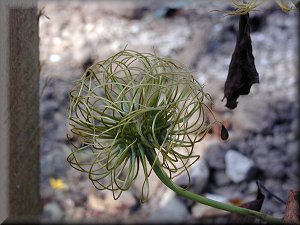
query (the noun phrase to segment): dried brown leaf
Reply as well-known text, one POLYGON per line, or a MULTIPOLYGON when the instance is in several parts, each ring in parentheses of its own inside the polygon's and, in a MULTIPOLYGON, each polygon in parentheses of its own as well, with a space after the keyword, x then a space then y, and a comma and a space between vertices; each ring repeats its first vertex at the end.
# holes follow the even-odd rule
POLYGON ((254 57, 252 53, 252 44, 250 34, 249 13, 240 16, 239 21, 239 31, 237 37, 235 49, 232 55, 231 61, 229 66, 229 70, 224 89, 224 98, 227 98, 227 102, 225 106, 230 109, 234 109, 237 105, 237 98, 241 95, 248 95, 250 91, 251 86, 255 83, 259 83, 259 76, 254 63, 254 57))
MULTIPOLYGON (((240 207, 251 209, 256 211, 260 211, 265 197, 263 193, 261 191, 260 187, 258 186, 257 196, 255 200, 247 202, 241 205, 240 207)), ((254 222, 255 218, 254 217, 239 215, 241 214, 232 213, 230 216, 229 220, 229 224, 251 224, 254 222)))
POLYGON ((289 224, 300 224, 300 219, 299 221, 300 216, 299 209, 299 191, 290 190, 286 207, 284 217, 284 223, 289 224))

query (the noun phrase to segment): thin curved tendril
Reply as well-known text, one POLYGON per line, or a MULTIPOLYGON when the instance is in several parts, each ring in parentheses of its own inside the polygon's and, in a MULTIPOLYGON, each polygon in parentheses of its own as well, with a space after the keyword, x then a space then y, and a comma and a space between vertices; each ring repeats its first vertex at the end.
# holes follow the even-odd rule
POLYGON ((74 149, 67 159, 72 167, 88 174, 95 187, 99 189, 107 189, 112 191, 114 198, 118 198, 124 190, 128 189, 137 177, 139 169, 143 169, 144 179, 142 186, 142 201, 147 201, 149 193, 149 177, 153 169, 153 165, 147 166, 147 152, 152 151, 156 153, 155 162, 168 171, 171 179, 184 172, 187 174, 190 184, 190 176, 187 169, 195 163, 200 156, 194 155, 193 150, 195 143, 201 141, 211 128, 213 124, 217 123, 210 107, 203 100, 211 101, 201 85, 194 79, 190 71, 180 63, 171 59, 161 58, 156 55, 128 50, 125 49, 105 60, 99 62, 89 68, 75 85, 74 89, 70 93, 70 102, 68 114, 73 133, 80 136, 80 142, 88 147, 78 148, 73 144, 74 149), (212 114, 213 121, 206 122, 206 112, 212 114), (84 158, 83 153, 92 153, 84 158))

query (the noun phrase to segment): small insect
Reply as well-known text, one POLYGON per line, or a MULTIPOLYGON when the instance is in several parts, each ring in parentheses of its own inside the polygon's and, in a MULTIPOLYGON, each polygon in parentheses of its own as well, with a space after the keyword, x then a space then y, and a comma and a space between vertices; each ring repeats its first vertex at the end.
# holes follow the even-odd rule
POLYGON ((227 140, 229 136, 229 135, 228 131, 224 125, 222 125, 221 130, 221 139, 223 140, 227 140))

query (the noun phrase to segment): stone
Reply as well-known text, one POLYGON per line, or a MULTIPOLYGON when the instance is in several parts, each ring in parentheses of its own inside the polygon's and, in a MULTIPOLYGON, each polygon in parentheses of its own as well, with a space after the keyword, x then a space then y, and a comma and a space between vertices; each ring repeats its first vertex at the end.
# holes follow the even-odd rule
POLYGON ((224 152, 218 144, 213 144, 208 147, 205 153, 204 158, 206 161, 209 167, 209 168, 218 169, 223 169, 225 168, 224 153, 224 152))
POLYGON ((40 113, 42 116, 43 121, 52 121, 54 116, 54 113, 59 111, 59 105, 57 101, 53 100, 48 100, 50 101, 45 101, 45 103, 40 105, 40 113))
POLYGON ((280 132, 279 132, 275 135, 273 135, 273 140, 272 147, 280 149, 285 146, 286 146, 287 142, 287 136, 283 135, 284 134, 288 134, 288 131, 282 131, 280 132))
POLYGON ((187 175, 186 173, 182 173, 179 177, 174 180, 176 184, 184 188, 190 185, 188 189, 190 191, 196 193, 201 193, 207 185, 207 184, 209 177, 209 170, 207 164, 204 160, 199 159, 199 160, 192 165, 189 170, 190 179, 190 183, 189 185, 189 180, 187 175))
POLYGON ((287 154, 292 157, 297 157, 299 153, 298 154, 299 150, 299 143, 295 141, 296 142, 291 142, 287 144, 287 154))
MULTIPOLYGON (((198 219, 206 217, 213 217, 225 215, 229 214, 229 212, 214 208, 203 204, 197 203, 192 207, 191 211, 193 217, 198 219)), ((205 197, 206 197, 213 200, 225 203, 229 202, 228 201, 228 199, 222 196, 214 194, 206 194, 205 197)))
POLYGON ((56 145, 53 150, 41 158, 41 171, 44 175, 45 176, 53 176, 55 177, 60 176, 64 176, 67 170, 70 166, 66 159, 68 155, 66 151, 69 149, 66 145, 56 145))
POLYGON ((125 1, 106 1, 101 4, 101 10, 102 10, 106 13, 107 13, 122 17, 129 19, 138 19, 142 18, 147 10, 147 6, 139 3, 129 1, 123 2, 125 1), (123 6, 121 7, 120 8, 120 3, 123 6))
POLYGON ((104 200, 92 193, 93 194, 89 194, 87 200, 87 204, 89 208, 95 210, 95 211, 104 212, 106 207, 105 208, 104 200))
POLYGON ((213 174, 213 178, 214 182, 217 186, 223 186, 228 185, 231 181, 230 179, 226 174, 224 170, 215 170, 213 174))
POLYGON ((272 128, 272 124, 275 120, 277 116, 275 111, 269 106, 267 96, 254 96, 251 98, 245 98, 243 95, 238 104, 238 106, 233 114, 230 122, 233 126, 233 131, 237 132, 242 136, 246 134, 246 133, 250 131, 259 133, 263 131, 270 131, 272 128))
POLYGON ((299 135, 299 118, 295 117, 297 118, 293 118, 295 119, 293 120, 291 125, 291 129, 293 133, 298 133, 299 135))
POLYGON ((155 208, 150 214, 147 222, 152 223, 182 223, 188 220, 191 216, 189 213, 187 208, 182 201, 179 200, 176 196, 175 192, 171 191, 167 191, 164 195, 159 203, 158 207, 155 208))
POLYGON ((254 162, 250 159, 245 156, 234 150, 228 150, 225 156, 226 172, 226 174, 233 182, 238 183, 246 179, 250 171, 254 166, 254 162))
POLYGON ((45 205, 43 209, 43 218, 47 221, 58 221, 62 220, 64 216, 64 212, 59 204, 55 202, 50 202, 45 205))
POLYGON ((106 212, 108 212, 112 215, 117 215, 123 212, 123 211, 127 211, 131 208, 135 206, 137 203, 137 199, 135 198, 130 190, 125 190, 127 191, 123 191, 120 197, 116 200, 114 200, 111 193, 108 194, 110 195, 106 195, 105 202, 105 204, 104 204, 106 212))
POLYGON ((180 53, 178 56, 178 60, 184 64, 190 67, 194 66, 196 63, 197 58, 202 52, 205 46, 204 44, 205 40, 205 32, 202 30, 198 30, 200 31, 196 31, 194 35, 192 36, 190 41, 188 42, 184 48, 180 53))
POLYGON ((111 215, 117 215, 124 212, 125 211, 129 211, 129 209, 137 204, 137 201, 130 190, 124 191, 122 193, 120 197, 116 200, 114 199, 111 191, 107 190, 102 190, 100 191, 95 189, 90 191, 87 195, 87 203, 88 209, 93 210, 100 213, 108 213, 111 215))
POLYGON ((70 220, 72 221, 72 220, 77 222, 83 219, 84 218, 85 210, 84 208, 80 207, 76 207, 75 206, 74 211, 71 216, 70 220))
POLYGON ((240 184, 231 184, 229 185, 217 187, 215 187, 212 189, 214 192, 214 194, 218 195, 223 196, 229 199, 236 198, 240 198, 241 196, 241 194, 239 188, 240 184))
MULTIPOLYGON (((57 128, 54 132, 53 136, 55 136, 55 138, 57 141, 58 142, 63 142, 67 140, 68 140, 67 137, 66 133, 69 132, 66 129, 66 127, 62 119, 61 121, 57 127, 57 128)), ((70 153, 70 150, 69 151, 70 153)))
POLYGON ((264 156, 258 157, 255 159, 256 163, 256 167, 263 171, 266 177, 270 178, 283 179, 286 175, 287 171, 285 165, 291 164, 290 163, 289 156, 285 155, 281 152, 275 149, 270 149, 270 151, 264 156))

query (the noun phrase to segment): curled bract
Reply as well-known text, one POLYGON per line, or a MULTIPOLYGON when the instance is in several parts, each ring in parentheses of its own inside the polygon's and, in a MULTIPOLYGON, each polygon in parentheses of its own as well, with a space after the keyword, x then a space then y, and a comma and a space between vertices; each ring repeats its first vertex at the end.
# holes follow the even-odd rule
MULTIPOLYGON (((245 15, 252 11, 259 11, 257 8, 263 4, 267 2, 267 0, 231 0, 232 5, 233 9, 231 10, 212 10, 222 12, 228 15, 234 15, 238 16, 245 15)), ((297 4, 300 4, 294 1, 290 0, 274 0, 275 2, 280 8, 283 12, 288 12, 292 10, 296 10, 297 8, 297 4)))
POLYGON ((73 143, 72 152, 68 157, 68 161, 75 169, 87 173, 96 188, 112 190, 115 200, 119 197, 123 191, 130 188, 140 171, 145 179, 141 188, 142 192, 142 201, 148 200, 149 184, 148 179, 153 167, 147 160, 150 153, 154 153, 156 157, 155 162, 167 171, 171 179, 182 172, 188 172, 187 168, 195 162, 199 157, 193 153, 194 144, 201 141, 214 124, 220 122, 214 119, 211 109, 211 100, 208 94, 204 92, 203 88, 193 77, 191 73, 185 66, 174 60, 159 57, 154 54, 142 53, 130 50, 123 50, 114 55, 89 67, 80 79, 76 83, 70 94, 70 101, 68 114, 72 132, 80 137, 80 147, 73 143), (207 112, 212 115, 208 121, 207 112))

